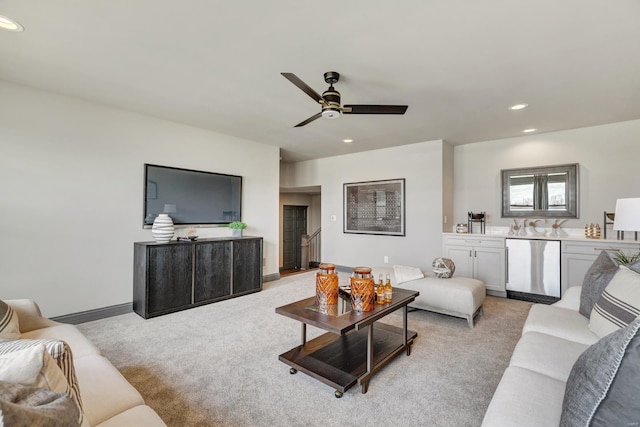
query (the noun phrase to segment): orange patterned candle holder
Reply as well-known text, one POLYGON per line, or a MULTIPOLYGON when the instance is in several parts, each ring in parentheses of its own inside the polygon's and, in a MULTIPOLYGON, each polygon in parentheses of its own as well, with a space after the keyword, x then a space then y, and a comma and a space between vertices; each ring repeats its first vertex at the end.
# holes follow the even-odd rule
POLYGON ((320 264, 320 270, 316 275, 316 301, 318 306, 335 305, 338 303, 338 276, 335 270, 335 265, 331 264, 320 264))
POLYGON ((371 268, 365 267, 355 267, 353 276, 350 279, 350 289, 352 310, 356 312, 363 312, 374 310, 375 292, 374 280, 371 272, 371 268))

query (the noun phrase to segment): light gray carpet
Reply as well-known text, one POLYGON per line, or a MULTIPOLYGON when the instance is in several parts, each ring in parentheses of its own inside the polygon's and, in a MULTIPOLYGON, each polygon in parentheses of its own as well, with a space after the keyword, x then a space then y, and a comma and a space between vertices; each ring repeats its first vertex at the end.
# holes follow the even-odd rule
MULTIPOLYGON (((261 292, 147 320, 132 313, 78 325, 80 329, 124 375, 169 426, 319 426, 332 425, 355 426, 478 426, 511 355, 531 303, 487 296, 483 316, 479 318, 474 329, 468 327, 466 320, 422 311, 409 312, 409 329, 419 332, 410 356, 401 355, 373 377, 366 395, 356 385, 337 400, 332 388, 302 373, 290 375, 288 366, 278 360, 278 356, 300 343, 300 323, 275 313, 277 307, 315 294, 314 271, 267 283, 261 292)), ((400 311, 382 319, 386 323, 402 325, 400 311)), ((308 327, 308 340, 325 332, 308 327)), ((340 274, 341 282, 348 280, 347 274, 340 274)))

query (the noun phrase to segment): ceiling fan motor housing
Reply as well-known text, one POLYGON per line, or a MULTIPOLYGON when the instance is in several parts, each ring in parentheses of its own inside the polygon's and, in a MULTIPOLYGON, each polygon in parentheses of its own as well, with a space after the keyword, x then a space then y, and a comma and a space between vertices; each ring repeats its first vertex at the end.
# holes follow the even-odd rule
POLYGON ((323 101, 322 106, 322 116, 326 118, 338 118, 342 114, 340 101, 341 101, 340 93, 336 90, 331 85, 327 91, 323 92, 322 97, 323 101))

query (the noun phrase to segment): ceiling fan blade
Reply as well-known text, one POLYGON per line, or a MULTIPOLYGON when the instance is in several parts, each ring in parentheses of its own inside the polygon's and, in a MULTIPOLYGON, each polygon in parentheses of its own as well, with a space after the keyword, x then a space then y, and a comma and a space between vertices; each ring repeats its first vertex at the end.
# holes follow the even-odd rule
POLYGON ((317 92, 296 76, 295 74, 291 73, 284 73, 280 73, 296 86, 308 95, 317 102, 321 102, 322 98, 317 92))
POLYGON ((409 106, 403 105, 344 105, 342 110, 344 114, 404 114, 409 106))
POLYGON ((296 127, 300 127, 305 125, 321 117, 322 116, 322 112, 320 112, 316 114, 307 119, 300 123, 295 126, 296 127))

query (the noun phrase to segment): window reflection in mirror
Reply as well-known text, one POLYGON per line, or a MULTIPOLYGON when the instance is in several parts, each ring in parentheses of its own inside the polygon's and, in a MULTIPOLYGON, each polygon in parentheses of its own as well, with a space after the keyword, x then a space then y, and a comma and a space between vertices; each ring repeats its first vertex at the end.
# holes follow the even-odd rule
POLYGON ((533 168, 502 170, 503 200, 503 217, 554 217, 577 218, 578 214, 577 196, 578 198, 577 184, 578 164, 533 168))

